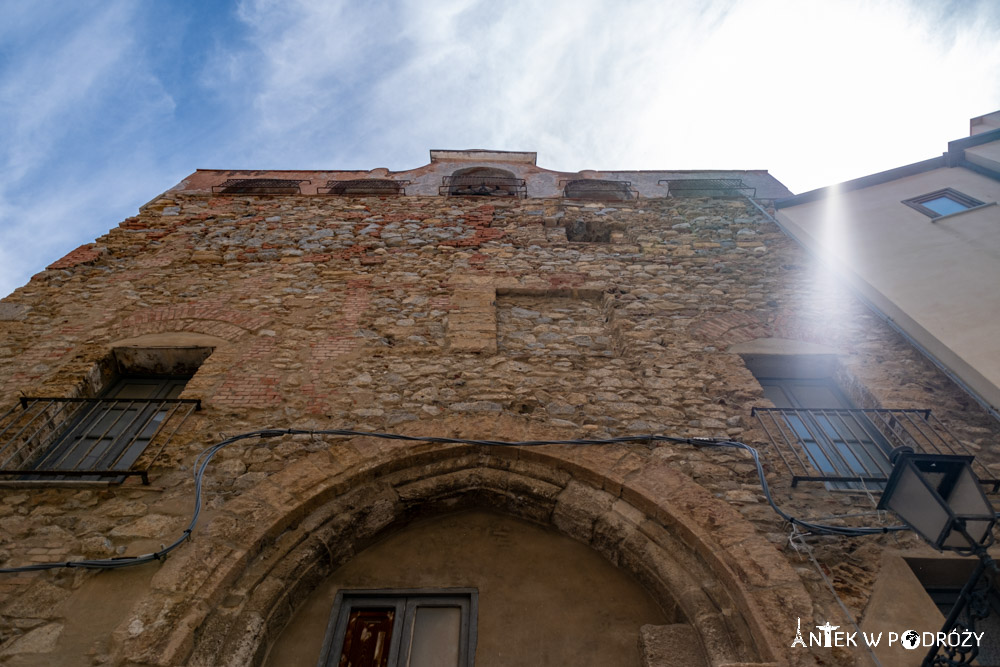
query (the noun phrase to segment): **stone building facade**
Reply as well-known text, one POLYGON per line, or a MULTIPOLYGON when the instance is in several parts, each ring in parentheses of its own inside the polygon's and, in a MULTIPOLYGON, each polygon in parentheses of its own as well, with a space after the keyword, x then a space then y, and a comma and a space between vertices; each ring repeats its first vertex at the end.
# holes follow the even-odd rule
POLYGON ((994 478, 996 425, 985 412, 772 223, 770 202, 790 193, 765 172, 554 172, 537 167, 532 153, 433 150, 430 164, 407 172, 196 172, 99 239, 55 262, 0 304, 3 410, 4 481, 0 487, 0 567, 157 554, 184 534, 192 517, 201 452, 235 435, 257 433, 220 449, 205 470, 201 511, 189 539, 152 563, 107 571, 70 568, 0 573, 0 664, 182 665, 314 664, 325 651, 338 664, 334 604, 362 606, 360 589, 394 610, 449 596, 464 599, 454 665, 473 653, 477 665, 775 665, 914 664, 914 653, 899 646, 793 646, 797 627, 808 637, 824 622, 851 631, 937 630, 941 622, 920 567, 961 568, 904 532, 861 537, 810 536, 792 527, 767 504, 754 463, 744 450, 691 442, 645 440, 515 446, 420 441, 421 437, 501 441, 603 441, 643 434, 743 442, 759 448, 775 501, 791 516, 836 525, 891 526, 896 519, 874 511, 879 474, 822 462, 821 457, 889 447, 909 409, 931 410, 947 445, 976 455, 982 477, 994 478), (774 407, 773 378, 799 386, 824 386, 858 408, 896 410, 867 442, 812 444, 783 441, 793 416, 751 410, 774 407), (68 477, 94 453, 109 452, 133 422, 140 422, 117 456, 90 466, 106 474, 68 477), (332 429, 413 436, 416 440, 314 433, 332 429), (64 417, 81 404, 106 421, 64 417), (36 400, 104 397, 104 403, 36 400), (40 417, 25 430, 25 414, 34 409, 40 417), (849 481, 801 480, 836 474, 849 481))

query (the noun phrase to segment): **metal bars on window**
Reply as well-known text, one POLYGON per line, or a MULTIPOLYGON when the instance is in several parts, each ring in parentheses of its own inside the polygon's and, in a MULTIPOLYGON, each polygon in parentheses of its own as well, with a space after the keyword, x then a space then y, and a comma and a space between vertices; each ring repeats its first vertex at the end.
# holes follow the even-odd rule
MULTIPOLYGON (((892 468, 889 456, 892 449, 899 446, 912 447, 917 453, 970 455, 969 451, 960 442, 929 410, 754 408, 753 412, 773 448, 792 476, 792 487, 801 482, 824 482, 838 484, 857 483, 876 490, 887 480, 892 468)), ((992 493, 1000 491, 1000 480, 995 479, 983 465, 976 463, 974 467, 982 484, 992 486, 992 493)))
POLYGON ((200 400, 156 398, 84 398, 22 397, 19 404, 0 417, 0 477, 15 476, 21 480, 78 478, 96 481, 121 481, 128 476, 140 476, 144 484, 148 484, 148 470, 191 413, 200 408, 200 400), (145 466, 133 466, 142 456, 145 466))
POLYGON ((351 180, 328 180, 324 186, 317 188, 317 194, 346 196, 357 195, 373 195, 377 196, 386 195, 392 196, 399 195, 405 195, 405 186, 411 182, 407 180, 379 179, 353 179, 351 180))
POLYGON ((659 180, 658 184, 667 184, 669 195, 679 197, 699 197, 756 196, 756 188, 746 185, 741 179, 731 178, 720 178, 718 179, 667 179, 659 180))
POLYGON ((609 180, 601 179, 577 179, 565 181, 563 197, 575 199, 602 200, 621 201, 635 199, 638 195, 638 191, 633 189, 630 181, 609 180))
POLYGON ((212 193, 220 194, 288 195, 301 194, 300 184, 310 182, 306 179, 281 179, 259 178, 250 178, 248 179, 228 179, 224 183, 212 187, 212 193))
POLYGON ((442 184, 439 188, 439 194, 453 196, 492 196, 526 198, 527 194, 526 179, 492 176, 484 176, 473 174, 443 176, 442 184))

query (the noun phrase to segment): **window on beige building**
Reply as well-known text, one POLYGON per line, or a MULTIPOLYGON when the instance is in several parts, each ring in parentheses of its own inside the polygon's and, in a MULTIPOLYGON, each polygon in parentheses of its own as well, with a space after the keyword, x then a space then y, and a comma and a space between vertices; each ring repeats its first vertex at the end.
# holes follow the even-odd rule
POLYGON ((932 218, 940 217, 964 211, 985 204, 983 202, 950 188, 947 188, 902 201, 906 205, 932 218))

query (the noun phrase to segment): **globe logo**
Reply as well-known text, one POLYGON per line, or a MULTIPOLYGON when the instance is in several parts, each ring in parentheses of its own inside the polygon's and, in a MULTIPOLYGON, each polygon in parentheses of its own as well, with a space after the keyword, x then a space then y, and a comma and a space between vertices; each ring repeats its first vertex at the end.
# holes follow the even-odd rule
POLYGON ((900 643, 907 649, 911 650, 917 648, 920 644, 920 636, 915 630, 906 630, 900 639, 900 643))

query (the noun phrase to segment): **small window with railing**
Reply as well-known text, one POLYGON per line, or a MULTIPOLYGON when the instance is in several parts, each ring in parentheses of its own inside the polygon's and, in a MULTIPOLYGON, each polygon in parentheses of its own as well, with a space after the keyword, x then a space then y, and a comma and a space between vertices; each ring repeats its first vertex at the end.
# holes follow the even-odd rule
POLYGON ((405 186, 409 184, 409 180, 399 180, 379 178, 371 179, 328 180, 325 185, 317 188, 317 193, 322 195, 343 196, 390 196, 405 195, 405 186))
POLYGON ((212 187, 212 192, 216 194, 231 195, 290 195, 301 194, 301 184, 310 182, 305 179, 248 178, 242 179, 229 179, 222 183, 212 187))
POLYGON ((565 182, 564 189, 564 197, 572 199, 578 199, 604 201, 625 201, 637 198, 637 191, 633 190, 630 181, 599 179, 576 179, 565 182))
POLYGON ((512 172, 498 168, 486 167, 471 167, 457 170, 450 175, 443 177, 439 193, 451 196, 471 196, 512 197, 523 198, 527 196, 526 180, 517 177, 512 172))
POLYGON ((679 178, 677 179, 662 179, 658 181, 658 185, 667 185, 669 195, 673 197, 709 197, 718 198, 747 196, 752 198, 756 196, 756 188, 748 185, 738 178, 679 178))
POLYGON ((865 413, 856 409, 829 379, 775 378, 758 378, 766 396, 780 412, 768 415, 765 409, 757 409, 758 418, 770 416, 778 431, 793 438, 800 446, 809 462, 832 487, 840 489, 860 488, 866 483, 879 490, 891 470, 888 457, 891 447, 865 413), (857 478, 857 482, 839 481, 845 479, 857 478))
MULTIPOLYGON (((0 417, 0 478, 28 481, 94 481, 120 483, 130 476, 139 476, 147 485, 149 468, 191 414, 200 408, 200 399, 179 398, 193 372, 174 365, 173 372, 154 375, 141 375, 118 371, 107 388, 96 397, 22 396, 17 404, 0 417)), ((190 348, 174 356, 195 359, 199 363, 212 351, 190 348)))
MULTIPOLYGON (((892 469, 890 454, 895 447, 908 446, 919 452, 942 454, 969 454, 955 436, 927 409, 860 409, 853 405, 830 378, 795 378, 757 377, 765 396, 774 404, 774 408, 754 408, 752 413, 767 436, 774 451, 792 474, 792 487, 801 482, 824 482, 829 489, 881 491, 892 469)), ((996 490, 999 484, 982 465, 976 465, 980 481, 996 490)))
MULTIPOLYGON (((754 407, 751 412, 766 439, 765 451, 769 459, 783 462, 793 488, 801 483, 823 483, 830 490, 881 492, 893 468, 891 452, 898 447, 907 446, 919 453, 970 455, 964 445, 929 409, 882 407, 859 408, 843 390, 838 378, 854 387, 854 394, 863 404, 876 401, 860 384, 850 380, 839 367, 839 351, 822 345, 775 338, 764 338, 732 346, 729 351, 740 354, 749 370, 757 380, 773 407, 754 407)), ((981 482, 996 491, 1000 484, 986 467, 977 462, 973 465, 981 482)))

